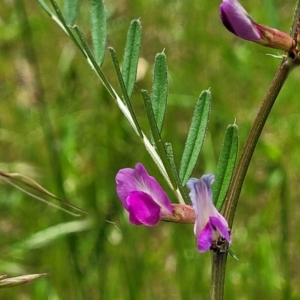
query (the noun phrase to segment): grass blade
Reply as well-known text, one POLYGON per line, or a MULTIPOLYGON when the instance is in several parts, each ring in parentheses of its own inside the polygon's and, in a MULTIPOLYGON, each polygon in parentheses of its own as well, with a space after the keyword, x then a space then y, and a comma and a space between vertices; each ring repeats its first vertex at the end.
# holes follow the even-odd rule
POLYGON ((88 213, 72 204, 59 198, 44 188, 32 179, 24 175, 17 173, 9 173, 1 171, 0 172, 0 178, 9 184, 13 186, 21 191, 26 194, 38 200, 56 208, 60 210, 62 210, 74 216, 81 216, 73 213, 42 198, 38 196, 33 194, 27 190, 23 189, 20 185, 21 184, 50 197, 59 201, 63 204, 83 213, 88 214, 88 213), (13 183, 15 182, 19 184, 17 184, 13 183))
POLYGON ((88 230, 92 228, 93 224, 92 220, 83 220, 79 221, 74 221, 61 223, 47 228, 42 230, 15 244, 12 248, 9 255, 12 257, 16 257, 21 256, 26 252, 34 249, 38 249, 47 246, 56 240, 72 233, 76 233, 88 230))

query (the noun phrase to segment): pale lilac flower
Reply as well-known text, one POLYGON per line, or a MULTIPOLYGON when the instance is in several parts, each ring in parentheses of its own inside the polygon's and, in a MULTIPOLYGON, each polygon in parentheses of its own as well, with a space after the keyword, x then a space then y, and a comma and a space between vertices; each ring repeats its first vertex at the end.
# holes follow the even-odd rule
POLYGON ((196 236, 198 249, 200 252, 204 252, 208 250, 212 247, 213 243, 218 241, 223 238, 230 244, 231 240, 229 232, 228 224, 224 217, 220 214, 214 205, 212 201, 212 192, 210 187, 214 180, 214 175, 209 174, 207 175, 203 175, 200 179, 192 178, 188 180, 187 185, 190 190, 190 197, 195 211, 196 219, 194 227, 194 232, 196 236))
POLYGON ((292 37, 276 29, 265 26, 257 23, 250 17, 246 11, 242 6, 237 0, 224 0, 220 6, 220 16, 223 23, 226 28, 231 32, 237 36, 243 39, 252 41, 260 44, 264 46, 282 50, 287 52, 291 50, 295 46, 295 42, 292 37))
POLYGON ((168 217, 172 217, 173 212, 172 205, 166 194, 160 186, 154 177, 148 175, 147 171, 141 163, 137 163, 134 169, 128 168, 122 169, 116 174, 117 193, 124 207, 129 213, 129 219, 132 224, 137 225, 153 226, 159 222, 159 220, 168 219, 168 217))

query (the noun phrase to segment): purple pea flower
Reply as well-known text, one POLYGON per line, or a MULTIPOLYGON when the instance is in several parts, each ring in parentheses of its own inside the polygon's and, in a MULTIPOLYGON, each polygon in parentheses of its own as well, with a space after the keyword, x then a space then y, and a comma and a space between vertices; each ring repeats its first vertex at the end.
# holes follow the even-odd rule
POLYGON ((116 174, 117 193, 124 207, 129 213, 129 219, 132 224, 137 225, 153 226, 159 222, 159 220, 167 219, 173 215, 173 210, 172 205, 166 194, 160 186, 154 177, 148 175, 147 171, 141 163, 137 163, 134 169, 128 168, 122 169, 116 174))
POLYGON ((214 205, 212 201, 212 192, 210 187, 214 180, 214 175, 209 174, 207 175, 203 175, 200 179, 192 178, 188 180, 187 185, 190 190, 190 197, 195 211, 196 217, 194 228, 194 232, 196 236, 197 240, 197 244, 199 252, 204 252, 210 249, 213 245, 215 243, 224 238, 227 242, 231 242, 229 231, 228 224, 224 217, 220 214, 214 205))
POLYGON ((237 0, 224 0, 220 6, 220 17, 222 21, 224 26, 231 32, 237 36, 243 39, 252 41, 260 44, 264 46, 282 50, 287 52, 295 47, 295 42, 292 37, 276 29, 265 26, 257 23, 250 17, 246 11, 242 6, 237 0))

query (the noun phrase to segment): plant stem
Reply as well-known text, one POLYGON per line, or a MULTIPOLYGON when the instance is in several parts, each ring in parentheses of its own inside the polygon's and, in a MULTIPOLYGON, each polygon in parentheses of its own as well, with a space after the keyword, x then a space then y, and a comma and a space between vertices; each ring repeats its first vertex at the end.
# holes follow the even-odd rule
MULTIPOLYGON (((289 69, 284 62, 282 63, 277 72, 270 87, 269 88, 264 100, 258 113, 248 136, 236 169, 234 173, 230 188, 227 197, 228 201, 225 201, 224 216, 228 221, 229 227, 232 227, 233 220, 242 186, 254 151, 259 138, 265 123, 273 105, 289 73, 289 69)), ((211 300, 219 300, 223 299, 225 275, 227 257, 227 253, 215 253, 213 256, 212 269, 212 273, 211 300)))
MULTIPOLYGON (((242 187, 251 159, 260 136, 267 119, 275 101, 280 91, 292 68, 292 65, 285 60, 281 64, 277 71, 273 80, 268 90, 258 113, 255 119, 245 144, 242 153, 235 171, 227 197, 227 201, 225 201, 224 213, 224 217, 228 220, 228 224, 230 228, 232 227, 234 216, 242 187)), ((211 300, 219 300, 223 299, 223 294, 225 275, 227 253, 217 253, 213 256, 212 269, 212 277, 211 300)))
MULTIPOLYGON (((299 53, 297 49, 295 49, 289 53, 288 57, 283 59, 266 94, 256 117, 254 121, 242 151, 242 153, 234 173, 225 203, 224 212, 224 217, 228 220, 228 224, 231 229, 239 198, 245 177, 251 160, 262 131, 273 106, 283 85, 292 69, 299 65, 300 65, 299 53)), ((213 254, 212 265, 212 278, 210 300, 223 300, 226 265, 228 253, 217 252, 213 254)), ((297 30, 296 30, 300 15, 300 0, 298 0, 295 11, 291 31, 290 33, 293 38, 297 38, 297 30)))
MULTIPOLYGON (((258 113, 254 121, 251 129, 244 146, 242 153, 235 171, 232 180, 227 196, 227 200, 225 203, 224 216, 228 221, 229 227, 232 227, 235 212, 242 187, 251 159, 265 124, 273 106, 279 94, 279 93, 289 74, 294 68, 300 64, 299 52, 298 49, 294 49, 288 53, 288 57, 283 59, 265 96, 258 113)), ((291 30, 291 34, 295 39, 297 35, 297 26, 300 16, 300 0, 298 0, 296 7, 291 30)))
MULTIPOLYGON (((242 187, 251 159, 260 136, 263 128, 275 101, 290 71, 290 67, 286 62, 282 62, 268 90, 258 113, 255 119, 245 144, 237 166, 235 170, 227 196, 227 201, 225 201, 224 213, 224 217, 228 220, 228 224, 230 228, 232 227, 234 216, 242 187)), ((213 255, 212 270, 211 300, 219 300, 223 299, 223 295, 225 275, 227 253, 217 253, 213 255)))
POLYGON ((243 183, 253 154, 258 141, 267 119, 282 87, 284 83, 287 78, 291 68, 289 64, 283 61, 278 69, 272 82, 267 92, 256 117, 253 124, 244 146, 242 153, 235 171, 233 177, 230 188, 227 195, 227 200, 225 203, 224 212, 224 216, 227 220, 230 228, 232 226, 233 220, 243 183))
POLYGON ((227 260, 228 252, 213 252, 212 255, 212 265, 211 278, 212 286, 211 284, 210 299, 213 300, 219 300, 223 299, 224 293, 225 274, 226 268, 226 264, 227 260))
POLYGON ((299 21, 300 15, 300 0, 298 0, 296 5, 294 14, 292 24, 290 31, 290 36, 291 36, 295 39, 297 38, 297 34, 299 33, 297 33, 298 29, 297 31, 297 26, 299 21))

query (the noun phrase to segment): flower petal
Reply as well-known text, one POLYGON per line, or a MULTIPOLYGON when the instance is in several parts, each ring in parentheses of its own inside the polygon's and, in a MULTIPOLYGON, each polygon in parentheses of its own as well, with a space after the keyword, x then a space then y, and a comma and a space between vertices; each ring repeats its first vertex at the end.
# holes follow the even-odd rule
POLYGON ((127 209, 128 208, 127 203, 127 197, 129 196, 130 192, 137 190, 136 185, 134 181, 134 178, 135 170, 130 168, 124 168, 119 171, 116 176, 117 192, 118 196, 120 199, 125 209, 127 209))
POLYGON ((141 163, 137 163, 134 169, 127 168, 125 169, 121 169, 116 176, 117 190, 118 195, 122 202, 126 210, 127 208, 127 204, 126 200, 129 194, 133 191, 141 191, 147 193, 161 208, 161 215, 165 215, 172 214, 172 208, 171 203, 167 196, 154 177, 148 175, 147 171, 141 163))
POLYGON ((211 202, 212 193, 211 192, 210 185, 213 183, 214 179, 214 175, 210 174, 205 174, 207 175, 203 175, 200 179, 192 178, 190 178, 187 183, 187 186, 190 190, 190 194, 189 194, 196 214, 202 209, 203 203, 201 202, 207 202, 205 201, 211 202))
POLYGON ((210 249, 214 241, 218 241, 219 237, 224 237, 230 243, 230 235, 228 231, 228 224, 226 220, 218 211, 214 205, 212 199, 212 192, 210 187, 214 180, 214 176, 211 174, 207 174, 209 175, 204 175, 199 179, 192 178, 188 180, 187 185, 190 190, 190 196, 195 212, 196 217, 194 231, 197 238, 197 244, 199 252, 204 252, 210 249))
POLYGON ((198 236, 205 226, 209 220, 210 216, 215 214, 216 210, 217 211, 213 204, 212 199, 212 193, 210 188, 210 184, 214 181, 214 175, 208 174, 209 175, 204 175, 199 179, 192 178, 188 180, 187 185, 190 190, 190 194, 189 195, 191 199, 194 210, 195 210, 196 218, 194 230, 196 236, 198 236))
POLYGON ((224 25, 229 31, 238 36, 244 39, 252 41, 256 41, 262 39, 261 35, 258 29, 256 28, 255 23, 251 18, 246 11, 238 1, 234 0, 224 0, 220 6, 220 17, 224 25))
POLYGON ((219 213, 217 217, 210 217, 210 221, 211 225, 212 225, 220 232, 221 236, 225 238, 229 243, 231 242, 231 238, 228 229, 228 224, 225 218, 220 214, 219 213))
POLYGON ((138 190, 144 191, 145 193, 149 194, 158 205, 164 210, 165 210, 165 213, 170 213, 171 215, 173 211, 171 203, 166 194, 154 177, 148 175, 148 174, 146 170, 143 166, 144 165, 140 164, 140 163, 136 165, 137 180, 138 190))
POLYGON ((155 202, 153 200, 149 195, 143 192, 138 191, 134 191, 129 194, 127 200, 127 204, 129 215, 129 219, 132 224, 137 225, 141 225, 152 226, 158 223, 160 216, 160 206, 155 202))
POLYGON ((209 221, 197 237, 197 245, 199 252, 203 253, 204 252, 210 249, 211 246, 213 241, 212 239, 213 233, 213 229, 210 223, 209 221))

